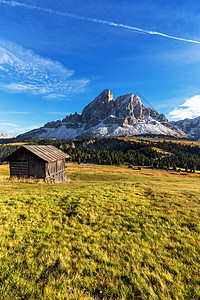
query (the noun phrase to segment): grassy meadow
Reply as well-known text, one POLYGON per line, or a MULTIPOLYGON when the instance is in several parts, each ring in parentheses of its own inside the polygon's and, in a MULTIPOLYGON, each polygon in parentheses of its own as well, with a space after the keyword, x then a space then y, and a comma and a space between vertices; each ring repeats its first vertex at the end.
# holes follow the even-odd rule
POLYGON ((123 167, 84 165, 69 164, 67 171, 67 184, 46 184, 41 182, 8 180, 8 165, 0 165, 0 299, 134 299, 200 299, 200 225, 199 221, 200 207, 200 174, 173 174, 165 171, 149 170, 134 170, 123 167))
POLYGON ((170 142, 177 144, 179 144, 187 146, 199 146, 200 148, 200 141, 196 140, 182 139, 171 139, 167 137, 160 138, 152 137, 120 137, 120 139, 122 139, 126 141, 131 141, 140 142, 142 140, 144 142, 161 142, 165 141, 170 142))

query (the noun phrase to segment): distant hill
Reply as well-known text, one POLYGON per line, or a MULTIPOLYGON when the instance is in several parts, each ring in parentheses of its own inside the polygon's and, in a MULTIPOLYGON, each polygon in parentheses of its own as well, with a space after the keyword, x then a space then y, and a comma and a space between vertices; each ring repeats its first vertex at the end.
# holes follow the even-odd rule
POLYGON ((153 135, 163 135, 179 137, 188 137, 185 133, 169 122, 163 114, 159 114, 156 110, 144 106, 139 97, 131 93, 126 95, 120 96, 115 100, 113 99, 113 95, 110 90, 105 90, 84 108, 81 115, 76 113, 66 117, 65 119, 54 122, 54 121, 46 124, 42 127, 28 132, 17 137, 20 139, 35 138, 52 138, 69 140, 70 139, 75 139, 102 137, 106 138, 110 137, 144 135, 150 134, 153 135))

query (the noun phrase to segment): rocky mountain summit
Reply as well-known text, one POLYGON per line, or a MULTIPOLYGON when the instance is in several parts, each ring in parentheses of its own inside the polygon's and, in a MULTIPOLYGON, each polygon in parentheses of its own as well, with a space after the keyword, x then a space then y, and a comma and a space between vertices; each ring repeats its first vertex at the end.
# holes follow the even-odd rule
POLYGON ((179 129, 183 131, 191 138, 195 139, 200 140, 200 117, 198 117, 194 119, 189 119, 187 118, 183 120, 175 121, 177 122, 170 122, 175 126, 179 128, 179 129))
POLYGON ((159 114, 156 110, 145 107, 140 98, 132 93, 118 97, 114 101, 112 92, 108 89, 104 91, 84 108, 82 114, 75 113, 65 117, 65 119, 54 122, 47 123, 43 127, 28 132, 22 135, 18 136, 20 139, 27 138, 49 138, 72 139, 76 139, 98 137, 111 137, 124 136, 147 135, 149 134, 154 135, 165 135, 181 137, 186 137, 186 134, 175 126, 170 123, 163 114, 159 114))
POLYGON ((7 139, 14 138, 14 136, 8 135, 10 134, 0 133, 0 139, 7 139))

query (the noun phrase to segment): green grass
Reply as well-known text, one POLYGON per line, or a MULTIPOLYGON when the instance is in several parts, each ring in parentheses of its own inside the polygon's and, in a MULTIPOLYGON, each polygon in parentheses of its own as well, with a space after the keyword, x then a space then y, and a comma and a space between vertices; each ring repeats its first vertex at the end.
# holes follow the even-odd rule
POLYGON ((187 146, 199 146, 200 148, 200 141, 195 140, 181 139, 171 139, 167 137, 165 138, 155 138, 137 137, 122 137, 118 139, 122 139, 126 141, 130 141, 141 142, 141 139, 144 142, 150 142, 148 141, 155 142, 161 142, 165 141, 174 143, 181 144, 187 146))
MULTIPOLYGON (((138 171, 131 171, 125 168, 116 167, 86 166, 70 165, 66 172, 70 184, 43 184, 0 181, 0 299, 181 299, 200 299, 200 278, 199 274, 200 264, 200 246, 199 235, 200 231, 199 216, 200 193, 199 176, 187 177, 173 177, 161 176, 156 173, 142 174, 138 171)), ((2 167, 2 178, 8 176, 8 169, 2 167)))

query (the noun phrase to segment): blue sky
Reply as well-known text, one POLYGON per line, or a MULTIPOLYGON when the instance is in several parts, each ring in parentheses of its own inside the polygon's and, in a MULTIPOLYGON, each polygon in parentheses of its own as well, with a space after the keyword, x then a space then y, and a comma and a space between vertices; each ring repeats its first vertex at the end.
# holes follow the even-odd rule
POLYGON ((153 107, 161 113, 165 113, 170 120, 188 117, 193 118, 200 115, 200 36, 199 32, 200 22, 200 4, 196 1, 178 0, 170 1, 103 0, 99 1, 87 0, 64 0, 56 1, 28 0, 8 1, 0 0, 0 132, 18 134, 40 126, 49 121, 65 118, 66 114, 77 112, 81 113, 83 108, 99 94, 103 89, 110 89, 115 97, 132 92, 140 94, 151 103, 153 107))

